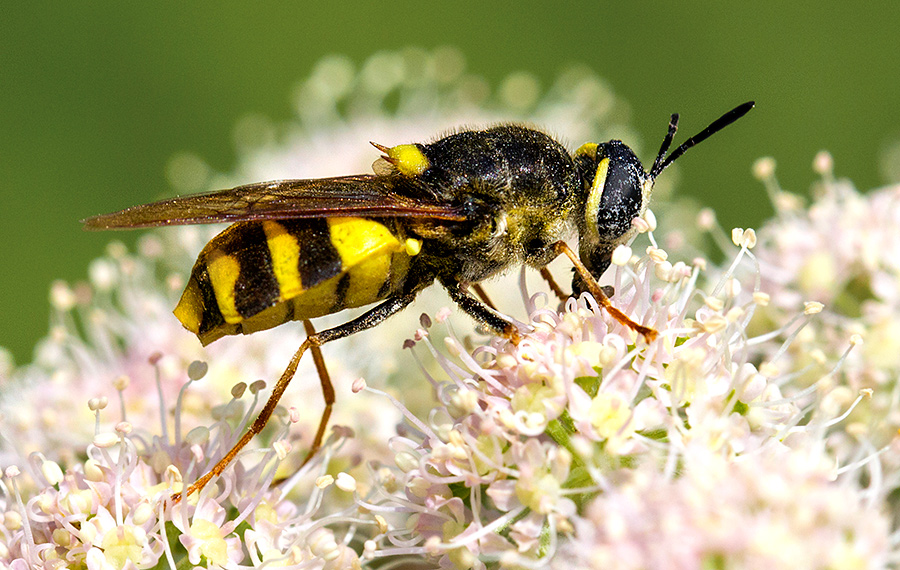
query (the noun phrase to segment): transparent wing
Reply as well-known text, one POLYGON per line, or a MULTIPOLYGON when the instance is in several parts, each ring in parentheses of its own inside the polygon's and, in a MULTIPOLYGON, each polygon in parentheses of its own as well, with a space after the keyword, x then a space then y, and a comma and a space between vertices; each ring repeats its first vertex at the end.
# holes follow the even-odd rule
POLYGON ((94 230, 135 228, 273 219, 349 216, 412 217, 461 221, 465 219, 458 208, 435 199, 433 195, 424 193, 421 198, 402 195, 395 191, 396 182, 388 176, 356 175, 331 178, 274 181, 250 184, 225 190, 183 196, 132 207, 118 212, 91 217, 83 220, 85 229, 94 230))

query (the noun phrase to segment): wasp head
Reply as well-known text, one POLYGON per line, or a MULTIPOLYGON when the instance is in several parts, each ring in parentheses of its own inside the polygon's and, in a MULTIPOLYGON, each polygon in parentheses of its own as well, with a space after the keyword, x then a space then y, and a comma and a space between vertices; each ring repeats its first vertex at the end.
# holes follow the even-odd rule
MULTIPOLYGON (((667 133, 649 173, 632 150, 619 140, 599 144, 587 143, 577 150, 574 157, 582 183, 582 198, 578 213, 579 253, 581 260, 596 278, 600 277, 609 266, 613 250, 619 245, 628 242, 637 232, 632 221, 646 212, 654 183, 659 174, 689 149, 746 114, 755 104, 751 101, 734 108, 682 144, 670 154, 666 155, 677 131, 679 117, 677 113, 671 116, 667 133)), ((573 281, 573 290, 577 294, 585 290, 577 272, 573 281)))

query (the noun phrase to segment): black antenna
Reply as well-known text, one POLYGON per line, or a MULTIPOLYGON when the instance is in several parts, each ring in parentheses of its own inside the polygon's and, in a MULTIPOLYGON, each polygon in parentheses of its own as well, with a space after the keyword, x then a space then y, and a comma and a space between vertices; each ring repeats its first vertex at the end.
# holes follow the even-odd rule
POLYGON ((661 172, 688 150, 734 122, 745 115, 755 105, 755 101, 749 101, 734 108, 720 117, 699 133, 691 137, 674 150, 667 158, 665 154, 670 146, 676 132, 679 118, 677 113, 671 116, 667 134, 664 139, 657 157, 651 169, 650 174, 651 179, 655 179, 661 172))
POLYGON ((666 166, 661 166, 665 158, 665 155, 669 148, 673 140, 676 133, 679 119, 679 113, 673 113, 670 118, 667 135, 665 136, 656 159, 651 170, 651 178, 655 178, 666 166))

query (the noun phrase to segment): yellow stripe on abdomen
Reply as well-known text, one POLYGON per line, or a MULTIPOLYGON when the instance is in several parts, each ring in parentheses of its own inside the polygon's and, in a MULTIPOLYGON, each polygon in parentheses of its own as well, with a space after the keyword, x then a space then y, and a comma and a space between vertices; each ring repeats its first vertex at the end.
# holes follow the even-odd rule
POLYGON ((331 243, 338 253, 342 262, 342 270, 348 274, 349 283, 343 294, 342 302, 347 307, 356 307, 374 302, 383 298, 379 293, 391 276, 391 262, 394 253, 405 250, 404 244, 383 225, 371 220, 360 218, 330 218, 328 222, 330 231, 331 243))
POLYGON ((274 221, 264 221, 263 228, 266 236, 268 248, 271 254, 272 270, 277 280, 280 292, 279 296, 280 300, 290 299, 298 295, 304 290, 299 270, 300 245, 295 237, 291 235, 283 225, 274 221))
POLYGON ((314 318, 348 308, 366 305, 382 300, 402 290, 413 257, 421 250, 422 240, 395 236, 393 227, 368 219, 344 217, 324 219, 270 220, 235 223, 210 241, 199 256, 175 313, 176 317, 206 345, 225 335, 246 334, 270 328, 291 320, 314 318))
POLYGON ((173 313, 186 329, 196 334, 199 334, 202 321, 205 309, 202 294, 199 289, 199 285, 195 279, 191 277, 173 313))
POLYGON ((239 323, 243 318, 237 310, 235 300, 235 286, 241 271, 240 263, 234 256, 223 253, 218 250, 214 250, 209 253, 207 265, 210 280, 221 315, 227 323, 239 323))

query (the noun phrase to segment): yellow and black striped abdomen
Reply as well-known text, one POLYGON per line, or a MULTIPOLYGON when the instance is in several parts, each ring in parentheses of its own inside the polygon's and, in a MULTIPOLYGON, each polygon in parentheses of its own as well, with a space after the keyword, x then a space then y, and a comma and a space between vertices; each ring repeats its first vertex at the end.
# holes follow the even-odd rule
POLYGON ((226 335, 245 334, 274 327, 287 321, 312 318, 379 301, 398 291, 406 276, 411 256, 416 255, 421 245, 419 240, 400 238, 383 224, 365 218, 322 218, 235 223, 211 240, 199 255, 186 288, 174 313, 186 328, 196 334, 204 345, 226 335))

